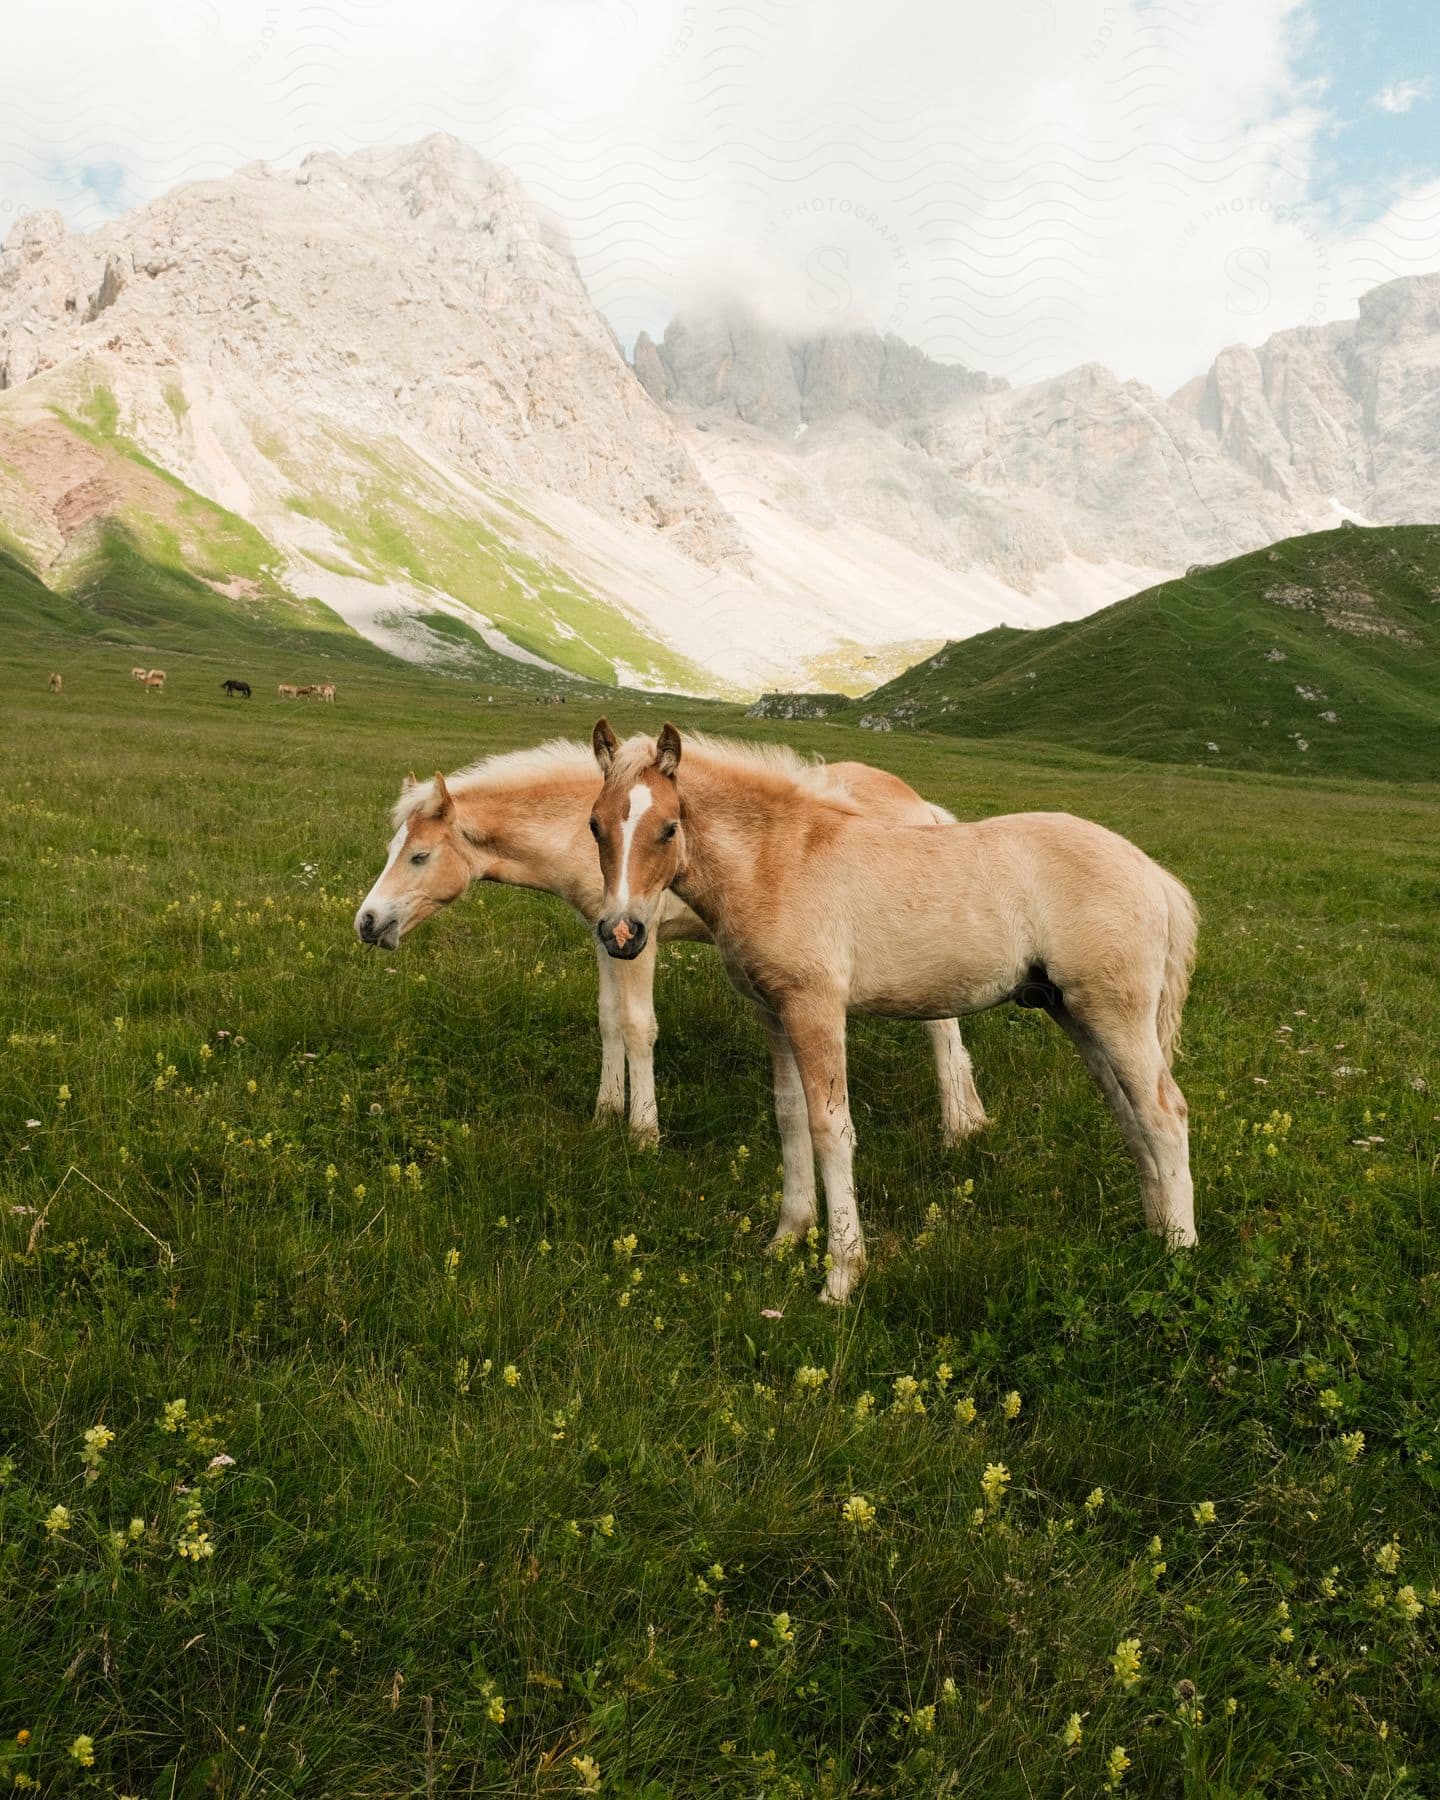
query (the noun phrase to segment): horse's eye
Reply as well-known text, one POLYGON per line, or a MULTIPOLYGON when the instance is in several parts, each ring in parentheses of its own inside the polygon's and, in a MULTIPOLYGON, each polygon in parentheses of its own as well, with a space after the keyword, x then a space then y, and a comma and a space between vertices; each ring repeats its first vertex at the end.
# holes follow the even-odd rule
POLYGON ((429 860, 430 852, 425 851, 413 853, 410 860, 413 865, 419 865, 423 864, 429 860))
POLYGON ((599 823, 593 815, 589 820, 589 830, 593 838, 598 841, 600 834, 599 823))
POLYGON ((664 826, 659 834, 661 842, 669 842, 675 838, 678 827, 677 821, 671 821, 664 826))

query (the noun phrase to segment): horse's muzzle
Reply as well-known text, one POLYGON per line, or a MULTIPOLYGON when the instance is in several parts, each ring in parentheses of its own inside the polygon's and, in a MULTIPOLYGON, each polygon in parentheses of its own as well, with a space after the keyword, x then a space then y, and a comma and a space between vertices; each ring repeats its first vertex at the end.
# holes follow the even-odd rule
POLYGON ((373 911, 366 909, 356 916, 355 930, 363 943, 393 951, 398 945, 400 938, 399 921, 393 916, 382 923, 373 911))
POLYGON ((632 960, 642 952, 647 942, 648 933, 645 922, 623 919, 613 922, 604 918, 597 924, 597 935, 609 955, 620 960, 632 960))

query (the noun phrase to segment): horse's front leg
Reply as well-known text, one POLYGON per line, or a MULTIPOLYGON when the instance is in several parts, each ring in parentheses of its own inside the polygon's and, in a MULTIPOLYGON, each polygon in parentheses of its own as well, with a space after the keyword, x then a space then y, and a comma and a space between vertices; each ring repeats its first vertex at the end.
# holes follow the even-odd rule
POLYGON ((654 1076, 654 1045, 659 1034, 654 1005, 654 986, 657 962, 657 940, 653 932, 639 955, 628 961, 610 959, 618 986, 620 1026, 628 1067, 630 1098, 629 1130, 638 1145, 653 1146, 659 1142, 658 1112, 654 1076))
POLYGON ((817 1211, 814 1159, 804 1088, 788 1037, 777 1015, 762 1007, 759 1011, 770 1049, 773 1073, 775 1114, 782 1147, 783 1187, 781 1211, 770 1249, 775 1249, 804 1238, 816 1223, 817 1211))
POLYGON ((865 1264, 865 1248, 853 1181, 854 1131, 849 1107, 846 1067, 846 1017, 843 1005, 814 998, 784 1008, 781 1016, 803 1087, 811 1138, 819 1159, 827 1210, 827 1274, 822 1297, 832 1303, 845 1303, 865 1264))
POLYGON ((598 1014, 602 1048, 602 1067, 595 1111, 596 1119, 623 1114, 625 1105, 625 1045, 621 1029, 620 990, 614 971, 620 966, 596 940, 598 967, 598 1014))

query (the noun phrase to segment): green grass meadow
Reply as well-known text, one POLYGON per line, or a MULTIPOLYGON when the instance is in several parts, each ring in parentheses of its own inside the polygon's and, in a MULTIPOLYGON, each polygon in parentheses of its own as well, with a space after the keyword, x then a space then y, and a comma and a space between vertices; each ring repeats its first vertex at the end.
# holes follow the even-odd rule
MULTIPOLYGON (((873 1266, 851 1308, 822 1307, 817 1251, 767 1260, 779 1155, 761 1038, 706 948, 662 956, 659 1151, 590 1121, 599 1066, 593 949, 556 901, 481 889, 388 954, 361 949, 350 918, 381 865, 399 778, 593 723, 593 713, 391 669, 332 634, 321 674, 283 658, 172 656, 163 698, 129 682, 130 651, 56 637, 6 673, 0 955, 0 1786, 47 1796, 796 1796, 1381 1796, 1440 1793, 1439 1203, 1440 797, 1433 788, 1142 765, 1027 744, 740 722, 741 730, 888 764, 961 816, 1058 806, 1131 834, 1193 887, 1204 921, 1179 1077, 1191 1107, 1200 1249, 1172 1259, 1143 1233, 1134 1168, 1069 1044, 1037 1013, 1001 1009, 965 1024, 992 1127, 961 1151, 942 1150, 927 1042, 919 1026, 857 1021, 851 1034, 859 1183, 873 1266), (279 703, 275 680, 338 680, 336 707, 279 703), (255 682, 249 705, 220 696, 227 674, 255 682)), ((739 714, 620 698, 616 726, 726 725, 739 714)))

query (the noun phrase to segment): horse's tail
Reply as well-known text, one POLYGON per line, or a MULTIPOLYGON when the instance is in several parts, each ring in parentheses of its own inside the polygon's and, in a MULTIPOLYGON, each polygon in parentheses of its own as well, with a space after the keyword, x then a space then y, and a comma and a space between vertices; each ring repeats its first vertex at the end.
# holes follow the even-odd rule
POLYGON ((1167 934, 1163 978, 1157 1006, 1156 1030, 1168 1065, 1172 1063, 1179 1043, 1182 1016, 1195 957, 1199 919, 1198 910, 1190 893, 1175 877, 1161 870, 1167 913, 1167 934))

